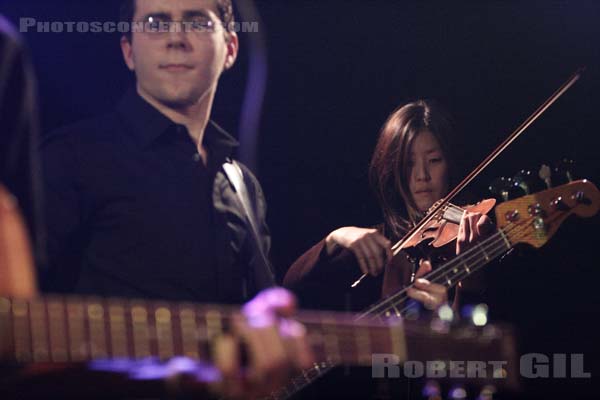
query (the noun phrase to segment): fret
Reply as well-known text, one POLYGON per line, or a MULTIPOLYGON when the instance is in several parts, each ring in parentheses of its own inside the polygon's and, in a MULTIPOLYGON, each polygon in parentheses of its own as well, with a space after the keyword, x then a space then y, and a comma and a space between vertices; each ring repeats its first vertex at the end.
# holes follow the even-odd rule
POLYGON ((108 351, 106 330, 105 323, 105 308, 101 303, 92 300, 86 307, 88 326, 89 327, 90 347, 91 356, 94 358, 108 358, 108 351))
POLYGON ((20 300, 13 300, 12 306, 13 322, 13 326, 14 328, 13 333, 15 352, 16 361, 23 363, 31 362, 33 358, 32 351, 31 333, 28 315, 29 311, 27 302, 20 300))
POLYGON ((133 331, 133 335, 134 353, 135 357, 139 359, 151 356, 150 347, 150 336, 148 320, 148 314, 144 306, 134 305, 131 309, 131 320, 133 331))
POLYGON ((46 362, 50 361, 49 347, 47 331, 47 319, 45 303, 41 300, 34 300, 30 302, 30 312, 29 312, 31 327, 31 332, 33 347, 33 357, 35 362, 46 362))
POLYGON ((328 317, 324 317, 321 321, 322 332, 322 339, 324 344, 324 348, 326 355, 326 357, 334 362, 339 362, 341 359, 341 355, 339 342, 338 337, 336 334, 336 323, 334 319, 328 317))
POLYGON ((205 315, 206 323, 207 339, 210 340, 217 336, 219 336, 223 333, 222 312, 215 310, 208 310, 205 315))
POLYGON ((477 244, 477 246, 479 249, 481 253, 483 253, 485 260, 488 261, 491 259, 485 250, 485 249, 481 244, 477 244))
POLYGON ((128 349, 126 314, 125 307, 119 304, 113 303, 114 304, 109 304, 108 313, 110 329, 109 329, 111 348, 111 356, 119 358, 126 358, 130 355, 128 349))
POLYGON ((372 358, 370 332, 369 334, 369 329, 365 327, 358 326, 352 330, 354 334, 356 345, 357 354, 356 355, 356 360, 361 364, 369 364, 372 358))
POLYGON ((182 342, 183 354, 186 356, 196 360, 200 358, 198 350, 198 346, 197 342, 198 338, 198 330, 195 311, 189 307, 184 307, 179 310, 180 327, 182 342))
POLYGON ((4 298, 0 298, 0 357, 4 358, 8 358, 12 359, 14 355, 9 353, 15 349, 12 349, 13 342, 12 325, 10 319, 11 304, 10 300, 4 298))
POLYGON ((501 228, 500 230, 499 228, 498 232, 501 237, 503 240, 507 248, 507 250, 512 248, 512 246, 506 235, 501 228))
POLYGON ((63 301, 51 299, 47 303, 49 326, 50 352, 52 360, 56 362, 64 362, 68 361, 68 350, 67 337, 65 336, 66 326, 65 309, 63 301))
POLYGON ((86 340, 86 336, 84 312, 84 305, 77 299, 75 298, 67 302, 67 327, 70 358, 73 362, 83 361, 89 358, 89 347, 86 340))
POLYGON ((450 288, 451 288, 453 283, 452 279, 446 274, 445 277, 445 283, 449 289, 450 288))
POLYGON ((171 311, 166 307, 160 307, 155 310, 154 316, 156 328, 156 335, 158 346, 158 354, 160 359, 165 360, 174 356, 173 345, 172 322, 171 311))
POLYGON ((402 323, 398 323, 388 326, 389 331, 393 354, 397 355, 401 360, 407 360, 407 349, 406 340, 402 323))
POLYGON ((464 271, 468 273, 466 274, 470 274, 471 273, 471 269, 470 268, 467 264, 467 263, 463 261, 463 263, 464 271))

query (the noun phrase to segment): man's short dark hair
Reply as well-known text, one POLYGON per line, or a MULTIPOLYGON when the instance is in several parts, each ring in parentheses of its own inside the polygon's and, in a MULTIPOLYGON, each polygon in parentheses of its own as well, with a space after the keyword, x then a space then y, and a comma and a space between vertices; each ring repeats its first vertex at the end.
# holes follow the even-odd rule
MULTIPOLYGON (((235 20, 234 19, 232 0, 216 0, 217 6, 219 12, 219 16, 227 32, 231 32, 233 29, 235 20)), ((131 23, 135 14, 135 10, 136 0, 123 0, 120 10, 120 21, 131 23)), ((131 41, 131 31, 130 31, 124 35, 131 41)))

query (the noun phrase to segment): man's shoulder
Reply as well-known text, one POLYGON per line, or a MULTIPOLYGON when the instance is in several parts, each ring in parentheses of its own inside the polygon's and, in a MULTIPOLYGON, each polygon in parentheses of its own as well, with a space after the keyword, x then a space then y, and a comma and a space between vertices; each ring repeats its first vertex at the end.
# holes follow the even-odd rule
POLYGON ((70 147, 76 147, 88 145, 92 145, 100 141, 110 140, 121 126, 121 122, 116 112, 111 112, 102 115, 77 121, 53 130, 44 135, 41 146, 43 151, 50 148, 67 146, 70 147))

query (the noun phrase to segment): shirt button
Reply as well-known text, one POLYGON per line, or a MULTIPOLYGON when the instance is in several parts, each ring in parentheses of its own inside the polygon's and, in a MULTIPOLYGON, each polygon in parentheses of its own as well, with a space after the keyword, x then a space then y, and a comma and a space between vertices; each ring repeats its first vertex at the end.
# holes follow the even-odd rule
POLYGON ((196 163, 201 161, 202 159, 200 154, 199 153, 195 153, 192 157, 193 161, 196 162, 196 163))

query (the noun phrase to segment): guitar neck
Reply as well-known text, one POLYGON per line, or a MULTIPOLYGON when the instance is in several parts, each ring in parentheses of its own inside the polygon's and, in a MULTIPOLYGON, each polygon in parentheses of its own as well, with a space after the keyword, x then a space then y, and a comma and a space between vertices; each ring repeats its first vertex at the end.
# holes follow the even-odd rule
MULTIPOLYGON (((528 225, 524 226, 510 226, 505 229, 500 229, 485 240, 440 266, 424 277, 434 283, 442 285, 449 289, 453 287, 493 260, 504 254, 513 247, 513 243, 518 242, 518 236, 523 235, 524 230, 532 229, 528 225)), ((370 307, 360 315, 359 320, 368 319, 374 319, 378 317, 403 316, 408 307, 406 303, 409 298, 406 289, 403 289, 382 300, 370 307)))
MULTIPOLYGON (((18 299, 0 298, 0 357, 22 363, 81 362, 96 359, 131 358, 139 359, 149 357, 167 359, 176 356, 186 356, 193 359, 212 360, 212 345, 218 337, 230 333, 231 319, 239 310, 232 307, 155 302, 134 300, 130 301, 92 298, 88 299, 57 297, 43 297, 27 301, 18 299)), ((392 353, 404 356, 406 352, 401 324, 355 322, 355 316, 335 313, 301 312, 296 318, 306 326, 308 339, 317 359, 356 365, 370 365, 372 353, 392 353)))

